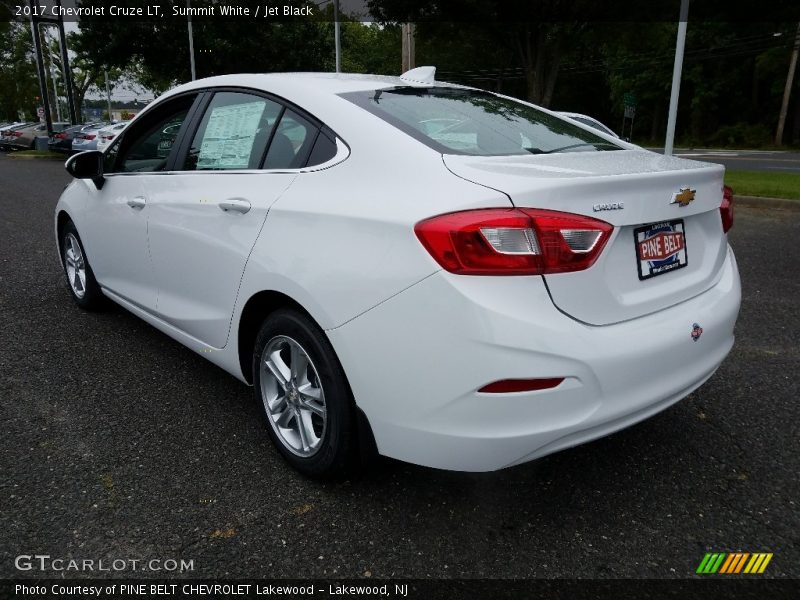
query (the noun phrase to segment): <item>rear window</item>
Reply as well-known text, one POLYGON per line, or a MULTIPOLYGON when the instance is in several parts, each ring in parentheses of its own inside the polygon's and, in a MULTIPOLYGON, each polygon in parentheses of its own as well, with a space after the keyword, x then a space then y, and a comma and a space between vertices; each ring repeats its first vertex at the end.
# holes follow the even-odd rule
POLYGON ((342 94, 344 98, 365 109, 438 151, 447 154, 461 154, 490 156, 566 152, 620 150, 619 146, 564 120, 527 105, 486 92, 443 87, 420 88, 414 87, 402 87, 366 92, 357 92, 342 94))

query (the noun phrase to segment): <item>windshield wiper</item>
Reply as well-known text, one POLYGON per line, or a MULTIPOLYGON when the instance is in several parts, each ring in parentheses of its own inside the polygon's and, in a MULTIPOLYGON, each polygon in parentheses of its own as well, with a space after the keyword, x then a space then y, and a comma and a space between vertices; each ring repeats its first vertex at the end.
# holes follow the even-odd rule
POLYGON ((591 143, 587 142, 569 145, 542 152, 543 154, 556 153, 566 150, 579 147, 588 146, 601 146, 610 147, 616 149, 621 149, 611 142, 606 142, 602 141, 591 143))

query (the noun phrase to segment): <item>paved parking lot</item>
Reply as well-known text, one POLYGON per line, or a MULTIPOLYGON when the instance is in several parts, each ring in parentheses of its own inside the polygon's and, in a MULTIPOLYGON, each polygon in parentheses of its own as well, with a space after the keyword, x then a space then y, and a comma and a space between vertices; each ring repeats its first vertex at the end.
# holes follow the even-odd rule
POLYGON ((481 475, 443 472, 385 460, 360 480, 331 484, 310 482, 283 465, 262 429, 251 390, 120 308, 101 314, 82 313, 70 300, 53 247, 52 210, 67 177, 59 162, 0 158, 0 507, 0 577, 18 577, 13 557, 30 554, 96 559, 191 559, 196 577, 258 576, 263 577, 683 577, 693 573, 706 551, 775 552, 765 575, 800 577, 800 464, 798 414, 798 332, 800 328, 800 213, 738 208, 732 239, 743 279, 744 299, 736 348, 712 380, 688 399, 656 417, 611 437, 506 471, 481 475))

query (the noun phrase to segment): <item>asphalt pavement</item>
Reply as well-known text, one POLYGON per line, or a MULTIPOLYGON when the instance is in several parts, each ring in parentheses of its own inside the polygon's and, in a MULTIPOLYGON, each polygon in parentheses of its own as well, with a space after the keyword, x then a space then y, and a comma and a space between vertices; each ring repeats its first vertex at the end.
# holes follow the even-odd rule
POLYGON ((604 439, 501 472, 485 474, 452 473, 383 460, 359 480, 324 484, 307 480, 286 466, 269 443, 249 388, 120 308, 97 314, 82 313, 70 299, 54 248, 52 209, 68 178, 59 162, 0 157, 0 573, 0 578, 54 574, 16 569, 16 556, 40 554, 79 559, 193 560, 193 577, 467 577, 471 578, 632 577, 677 578, 692 576, 706 552, 774 552, 764 577, 800 577, 800 464, 798 414, 800 258, 800 213, 739 207, 731 236, 743 280, 744 296, 735 349, 714 377, 690 397, 652 419, 604 439))

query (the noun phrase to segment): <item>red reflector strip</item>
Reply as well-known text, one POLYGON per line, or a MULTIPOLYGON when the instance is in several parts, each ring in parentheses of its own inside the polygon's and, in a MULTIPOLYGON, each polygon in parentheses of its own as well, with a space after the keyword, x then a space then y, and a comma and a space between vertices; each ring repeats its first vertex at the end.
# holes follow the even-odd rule
POLYGON ((554 388, 561 384, 565 378, 543 378, 541 379, 511 379, 498 381, 485 385, 477 391, 483 393, 507 393, 533 391, 554 388))

